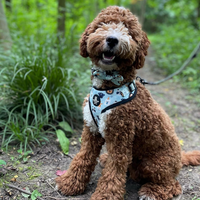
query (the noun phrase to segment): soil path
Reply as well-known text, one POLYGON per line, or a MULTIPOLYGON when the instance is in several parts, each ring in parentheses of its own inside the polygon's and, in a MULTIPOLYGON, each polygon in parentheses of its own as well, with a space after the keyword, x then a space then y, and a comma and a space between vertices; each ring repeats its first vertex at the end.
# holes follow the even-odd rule
MULTIPOLYGON (((50 200, 53 199, 73 199, 88 200, 95 190, 98 180, 101 175, 101 169, 98 165, 93 174, 84 194, 73 197, 65 197, 54 190, 55 184, 54 180, 56 176, 56 171, 68 169, 68 168, 73 156, 79 151, 80 147, 79 139, 82 131, 78 131, 71 139, 70 152, 68 156, 62 154, 58 143, 54 137, 50 138, 51 143, 34 149, 34 154, 25 162, 22 161, 14 148, 8 153, 0 152, 0 159, 7 161, 7 165, 4 169, 0 168, 0 199, 7 200, 19 199, 21 200, 26 199, 20 191, 3 186, 2 182, 12 184, 20 188, 28 187, 30 191, 37 190, 43 195, 42 198, 50 200), (16 181, 14 178, 17 174, 16 181), (12 180, 15 182, 11 182, 11 178, 12 180)), ((181 143, 183 143, 182 148, 187 151, 196 149, 200 150, 200 106, 192 95, 180 85, 171 81, 169 81, 157 86, 146 86, 150 91, 152 95, 162 106, 170 116, 174 125, 175 125, 176 131, 181 143)), ((194 167, 190 166, 182 169, 178 178, 182 186, 183 190, 182 200, 200 200, 200 167, 194 167)), ((156 69, 155 64, 152 57, 150 55, 147 59, 146 66, 139 73, 139 75, 149 81, 156 81, 162 79, 163 77, 156 69)), ((141 186, 128 179, 126 188, 127 192, 125 198, 127 200, 134 200, 138 199, 137 192, 141 186)))

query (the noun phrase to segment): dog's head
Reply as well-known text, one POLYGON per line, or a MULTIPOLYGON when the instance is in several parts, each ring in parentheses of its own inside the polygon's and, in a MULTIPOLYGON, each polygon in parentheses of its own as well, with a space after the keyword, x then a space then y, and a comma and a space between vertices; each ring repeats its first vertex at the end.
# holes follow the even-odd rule
POLYGON ((81 56, 85 57, 89 56, 93 63, 97 66, 105 70, 109 70, 118 69, 125 66, 132 66, 136 69, 143 67, 145 59, 150 42, 147 37, 145 32, 143 32, 136 16, 133 15, 129 10, 122 7, 110 6, 100 12, 96 18, 88 26, 82 35, 80 42, 80 52, 81 56))

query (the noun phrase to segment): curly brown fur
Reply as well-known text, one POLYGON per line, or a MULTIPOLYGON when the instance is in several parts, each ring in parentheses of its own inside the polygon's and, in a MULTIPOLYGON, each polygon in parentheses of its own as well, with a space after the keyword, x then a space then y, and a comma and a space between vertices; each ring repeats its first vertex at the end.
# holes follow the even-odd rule
POLYGON ((105 140, 99 135, 93 136, 88 127, 86 126, 85 125, 83 130, 82 137, 82 143, 80 152, 76 155, 71 164, 70 167, 65 174, 57 178, 56 179, 57 186, 60 191, 64 194, 71 195, 73 195, 81 193, 85 190, 86 184, 89 182, 91 173, 92 173, 97 163, 96 158, 99 156, 101 148, 104 143, 105 140))
MULTIPOLYGON (((106 28, 104 24, 109 24, 111 23, 113 27, 119 24, 119 23, 123 23, 127 29, 129 34, 133 40, 130 40, 131 43, 129 51, 124 51, 124 53, 119 56, 118 65, 119 74, 120 74, 125 78, 121 85, 131 81, 135 78, 136 73, 135 69, 139 69, 139 68, 143 67, 145 59, 150 42, 147 37, 145 32, 143 32, 137 18, 127 9, 121 9, 116 6, 111 6, 101 11, 91 24, 89 24, 82 36, 80 40, 80 53, 84 58, 89 56, 93 63, 97 65, 99 60, 101 56, 102 50, 106 36, 102 33, 106 28)), ((102 89, 117 87, 112 82, 108 81, 104 81, 102 89)), ((118 54, 122 51, 119 51, 118 54)))
MULTIPOLYGON (((83 192, 93 170, 96 164, 96 159, 99 155, 102 146, 106 141, 107 153, 101 156, 100 161, 104 168, 96 189, 90 200, 123 200, 125 192, 126 172, 129 170, 131 178, 143 184, 139 192, 140 200, 166 200, 181 193, 181 186, 175 178, 183 165, 200 165, 200 151, 196 151, 187 153, 183 152, 181 157, 181 148, 173 126, 170 119, 163 109, 154 100, 147 89, 137 81, 137 93, 136 97, 127 103, 111 109, 105 113, 103 124, 99 128, 95 125, 89 110, 88 96, 83 104, 84 116, 84 127, 82 137, 82 143, 80 151, 73 160, 68 171, 56 180, 59 189, 63 194, 72 195, 83 192)), ((148 48, 150 43, 146 35, 142 30, 137 18, 129 10, 115 6, 110 6, 102 11, 86 29, 80 41, 80 54, 84 57, 90 57, 96 68, 101 69, 109 73, 113 70, 117 70, 124 78, 121 85, 132 81, 135 77, 137 69, 143 67, 148 48), (110 42, 110 37, 112 40, 112 45, 110 42)), ((119 87, 114 84, 110 81, 102 81, 92 76, 93 86, 103 89, 107 89, 119 87)))

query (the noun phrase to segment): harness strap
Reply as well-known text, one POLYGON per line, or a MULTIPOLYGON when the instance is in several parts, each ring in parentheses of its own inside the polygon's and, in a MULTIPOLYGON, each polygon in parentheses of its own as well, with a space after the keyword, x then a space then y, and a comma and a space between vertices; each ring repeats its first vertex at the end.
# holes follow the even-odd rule
POLYGON ((90 92, 89 103, 90 111, 93 119, 97 127, 98 127, 98 123, 100 122, 100 115, 110 109, 114 108, 118 106, 126 103, 130 101, 135 97, 137 93, 137 89, 135 83, 135 81, 128 83, 118 88, 107 90, 105 90, 97 89, 93 87, 90 92))

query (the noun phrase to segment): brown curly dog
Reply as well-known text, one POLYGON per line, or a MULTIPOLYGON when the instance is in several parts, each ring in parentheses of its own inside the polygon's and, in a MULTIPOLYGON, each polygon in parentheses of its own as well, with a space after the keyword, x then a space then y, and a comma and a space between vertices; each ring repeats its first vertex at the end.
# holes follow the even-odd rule
POLYGON ((58 189, 65 195, 75 195, 84 192, 87 184, 94 169, 103 144, 106 143, 107 150, 108 154, 104 154, 100 159, 104 165, 101 178, 99 179, 97 187, 90 200, 120 200, 124 199, 127 170, 133 179, 143 184, 139 192, 140 200, 166 200, 180 194, 182 191, 180 184, 175 178, 183 165, 200 165, 200 151, 195 151, 187 153, 181 152, 181 148, 173 126, 168 116, 160 106, 151 96, 148 90, 138 81, 135 85, 136 70, 143 67, 145 59, 150 42, 145 34, 142 30, 137 18, 128 10, 122 7, 110 6, 100 12, 93 22, 89 24, 82 36, 80 43, 80 52, 81 56, 90 58, 93 64, 92 77, 93 86, 89 96, 87 96, 83 104, 84 124, 82 139, 81 150, 75 157, 66 173, 56 179, 58 189), (104 111, 98 111, 104 105, 104 111))

